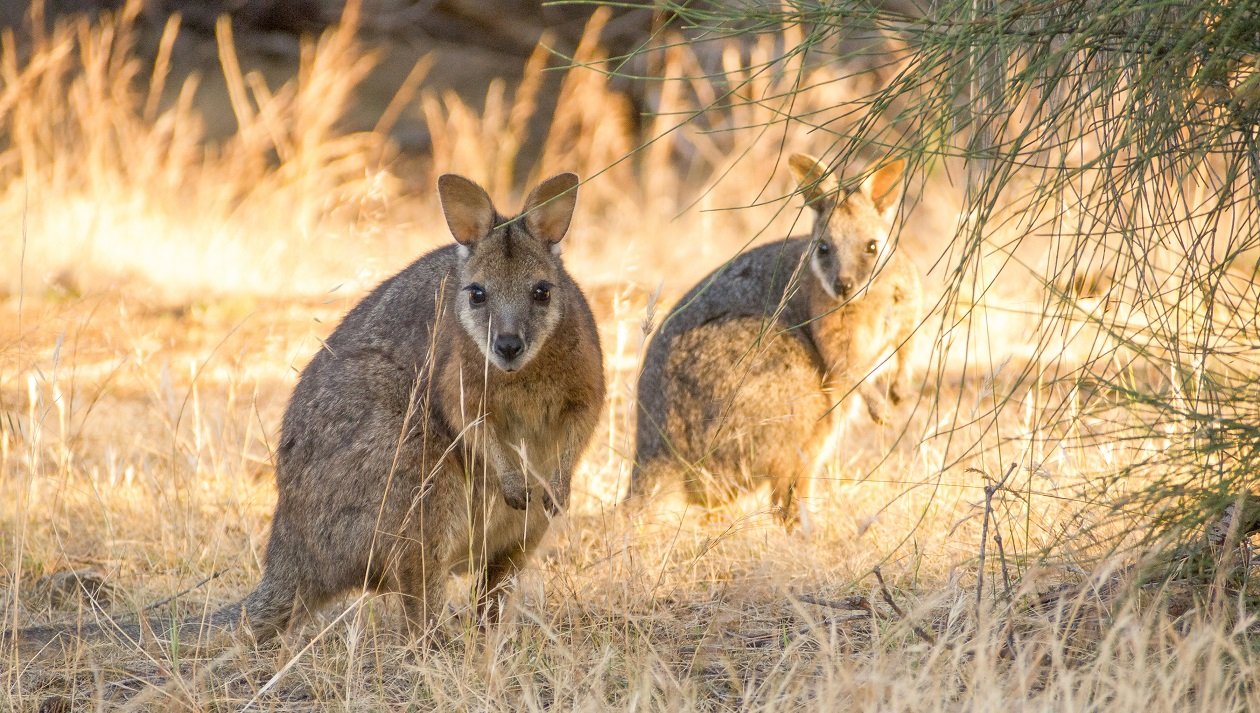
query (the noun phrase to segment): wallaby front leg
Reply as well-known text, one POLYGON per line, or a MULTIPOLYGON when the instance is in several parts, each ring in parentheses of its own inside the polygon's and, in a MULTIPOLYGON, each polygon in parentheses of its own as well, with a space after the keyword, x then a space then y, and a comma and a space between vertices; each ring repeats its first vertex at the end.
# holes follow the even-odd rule
POLYGON ((859 386, 859 391, 867 406, 868 412, 872 421, 879 425, 887 424, 889 408, 888 399, 885 395, 876 385, 869 382, 864 382, 859 386))
POLYGON ((512 508, 518 510, 526 510, 528 506, 528 485, 526 474, 525 454, 506 446, 492 436, 488 448, 491 464, 499 479, 505 502, 512 508))
POLYGON ((896 369, 893 374, 889 387, 889 399, 893 405, 899 404, 909 396, 911 387, 910 373, 911 369, 909 356, 912 343, 908 337, 906 342, 899 348, 895 355, 896 363, 896 369))
POLYGON ((556 515, 568 508, 572 477, 577 458, 584 444, 574 435, 583 429, 567 428, 560 442, 556 462, 557 464, 544 493, 544 505, 549 515, 556 515))

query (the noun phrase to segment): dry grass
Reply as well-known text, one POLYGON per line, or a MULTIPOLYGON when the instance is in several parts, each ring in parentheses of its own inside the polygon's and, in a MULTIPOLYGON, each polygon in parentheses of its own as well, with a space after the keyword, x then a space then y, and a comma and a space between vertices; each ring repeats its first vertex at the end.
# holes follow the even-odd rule
MULTIPOLYGON (((903 431, 854 420, 841 453, 815 491, 812 536, 785 536, 755 497, 707 519, 667 501, 634 519, 614 506, 628 478, 634 383, 647 322, 706 272, 753 241, 781 237, 799 216, 778 157, 794 150, 822 151, 800 125, 776 124, 790 77, 750 71, 775 51, 764 42, 718 55, 723 78, 664 83, 645 134, 665 137, 619 163, 637 144, 627 104, 595 70, 570 73, 533 178, 564 168, 588 176, 565 259, 591 299, 601 326, 610 396, 600 433, 576 476, 572 512, 521 582, 510 623, 484 635, 469 627, 466 582, 452 584, 448 648, 418 659, 400 643, 397 613, 389 597, 355 596, 266 651, 228 651, 210 672, 210 655, 182 646, 83 645, 68 661, 31 661, 0 650, 0 708, 25 710, 62 695, 82 709, 121 705, 146 688, 152 710, 460 709, 897 710, 1246 710, 1258 708, 1256 624, 1246 580, 1195 585, 1142 577, 1136 554, 1109 557, 1108 530, 1144 524, 1105 519, 1097 484, 1159 443, 1098 444, 1088 416, 1061 428, 1059 384, 1014 378, 1048 352, 1063 360, 1099 335, 1079 324, 1052 348, 1029 352, 1009 340, 1039 320, 1042 288, 1019 275, 937 319, 960 326, 917 357, 924 369, 938 363, 903 431), (1021 464, 985 509, 985 490, 1012 462, 1021 464), (977 597, 981 532, 989 532, 984 588, 977 597), (734 105, 683 125, 697 109, 715 103, 734 105), (890 584, 885 592, 869 574, 877 566, 890 584)), ((371 62, 347 27, 306 46, 301 76, 273 89, 236 69, 229 26, 219 26, 221 54, 241 132, 221 146, 205 149, 188 88, 163 87, 164 65, 142 67, 130 47, 136 3, 114 20, 65 24, 28 45, 6 36, 0 61, 0 252, 8 297, 0 306, 0 609, 3 627, 102 615, 82 598, 50 595, 46 574, 91 569, 104 575, 103 610, 118 618, 221 573, 159 611, 179 616, 241 597, 257 581, 272 506, 271 443, 297 372, 355 299, 415 256, 448 240, 428 187, 443 170, 465 172, 507 204, 536 88, 528 82, 512 96, 496 85, 479 113, 452 96, 418 98, 434 138, 434 159, 404 187, 383 132, 344 135, 336 121, 371 62)), ((940 171, 915 187, 904 246, 928 272, 956 220, 958 198, 940 171)), ((814 76, 822 90, 790 99, 820 122, 880 76, 814 76)), ((661 62, 669 77, 694 76, 703 59, 677 46, 661 62)), ((578 53, 581 62, 599 63, 598 18, 578 53)))

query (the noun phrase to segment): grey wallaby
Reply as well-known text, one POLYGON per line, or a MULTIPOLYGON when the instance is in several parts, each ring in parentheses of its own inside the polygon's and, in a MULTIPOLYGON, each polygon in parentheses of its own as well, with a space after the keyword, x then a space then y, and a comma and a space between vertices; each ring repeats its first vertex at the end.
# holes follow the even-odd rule
MULTIPOLYGON (((351 310, 303 371, 285 413, 276 457, 277 499, 262 580, 242 601, 178 626, 185 641, 204 627, 229 630, 243 623, 258 641, 275 636, 300 615, 355 587, 399 592, 412 633, 419 638, 433 630, 450 572, 473 571, 479 579, 479 611, 487 622, 498 618, 503 588, 547 532, 550 517, 567 507, 572 472, 597 423, 605 393, 601 351, 595 321, 583 293, 563 267, 558 248, 570 225, 579 178, 566 172, 543 182, 529 195, 522 215, 509 221, 498 214, 485 190, 466 178, 444 174, 437 186, 448 228, 458 243, 429 253, 380 285, 351 310)), ((47 643, 68 629, 40 627, 16 631, 19 643, 47 643)), ((111 633, 138 638, 139 625, 84 628, 76 634, 111 633)), ((171 628, 155 621, 151 626, 161 635, 171 628)))
POLYGON ((768 480, 777 514, 789 529, 800 522, 799 503, 838 420, 836 402, 854 390, 861 393, 871 417, 879 424, 888 419, 888 402, 898 403, 907 395, 910 345, 922 310, 922 290, 915 265, 890 243, 890 231, 902 193, 903 161, 890 161, 872 170, 858 191, 843 192, 836 178, 813 157, 796 153, 788 163, 806 202, 815 212, 812 233, 751 249, 704 278, 680 300, 650 341, 638 384, 636 448, 630 498, 641 496, 671 475, 681 475, 689 500, 700 505, 715 505, 768 480), (867 377, 889 358, 896 363, 886 393, 867 377))

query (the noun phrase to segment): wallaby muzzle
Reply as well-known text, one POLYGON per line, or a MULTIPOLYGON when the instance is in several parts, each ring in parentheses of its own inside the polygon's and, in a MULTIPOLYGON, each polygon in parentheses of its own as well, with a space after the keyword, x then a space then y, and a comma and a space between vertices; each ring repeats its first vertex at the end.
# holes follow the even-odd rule
POLYGON ((510 365, 512 361, 524 351, 525 345, 522 339, 517 334, 499 334, 493 341, 493 349, 496 355, 502 359, 505 365, 510 365))

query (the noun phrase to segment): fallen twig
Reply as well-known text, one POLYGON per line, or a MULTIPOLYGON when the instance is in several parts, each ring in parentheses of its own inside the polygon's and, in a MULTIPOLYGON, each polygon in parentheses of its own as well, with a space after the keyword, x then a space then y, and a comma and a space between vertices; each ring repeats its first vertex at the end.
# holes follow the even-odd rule
POLYGON ((227 572, 232 568, 222 569, 209 575, 190 587, 167 597, 146 605, 141 611, 147 611, 155 609, 196 590, 227 572))
POLYGON ((874 616, 876 612, 874 608, 866 597, 861 595, 850 596, 840 600, 825 599, 806 594, 794 595, 795 599, 801 602, 846 611, 864 611, 874 616))

